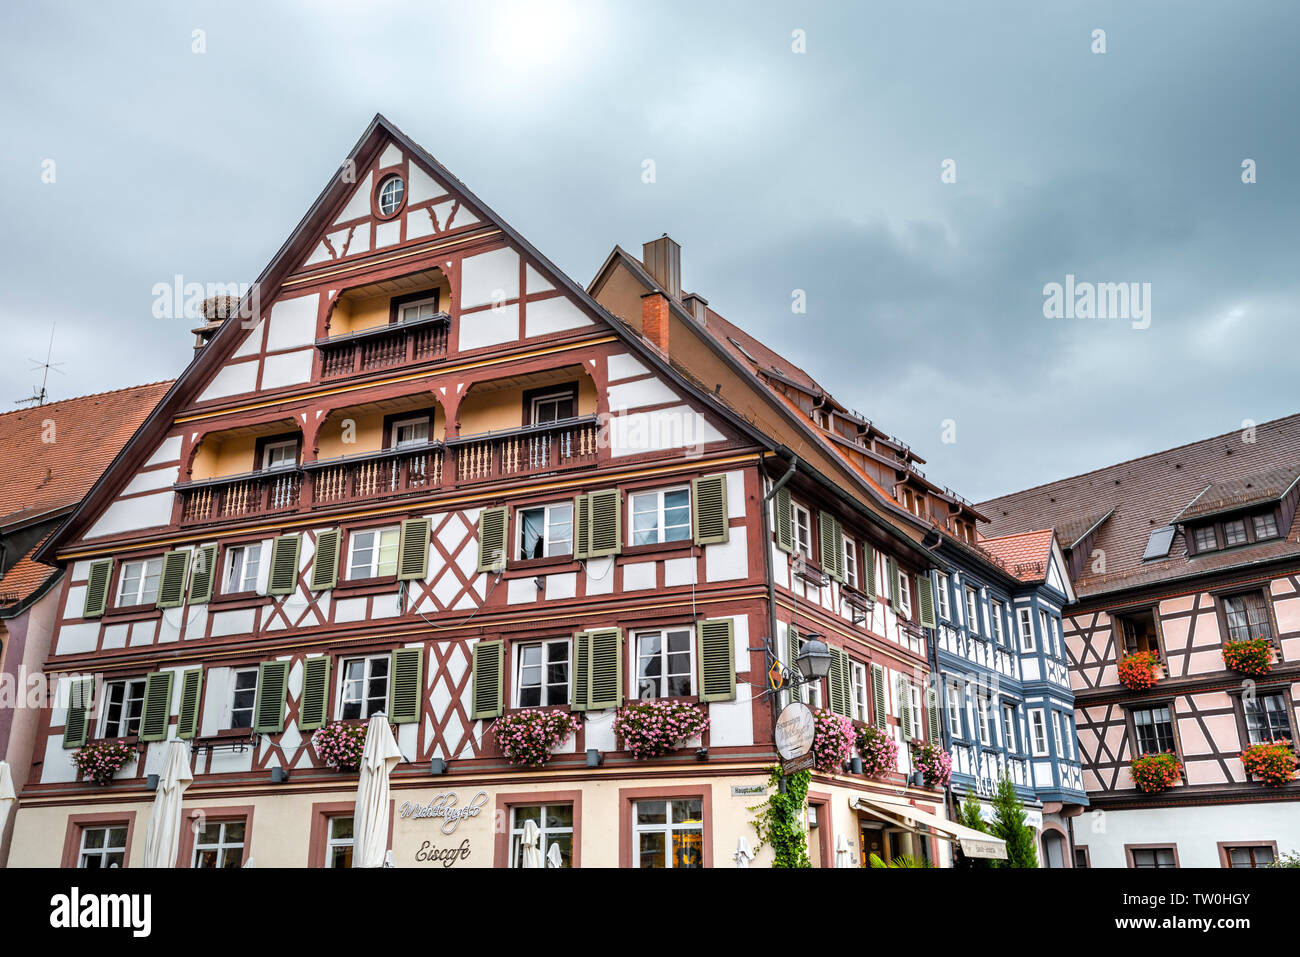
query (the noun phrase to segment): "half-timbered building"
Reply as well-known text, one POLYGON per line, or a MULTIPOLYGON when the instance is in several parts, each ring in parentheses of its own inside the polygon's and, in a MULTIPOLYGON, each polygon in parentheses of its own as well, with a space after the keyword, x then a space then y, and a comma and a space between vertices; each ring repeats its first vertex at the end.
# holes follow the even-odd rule
POLYGON ((1065 608, 1064 631, 1089 813, 1071 821, 1077 863, 1109 867, 1260 866, 1300 847, 1300 785, 1284 776, 1271 780, 1251 772, 1250 749, 1294 742, 1300 645, 1300 416, 1292 416, 1132 460, 990 501, 980 506, 999 536, 1053 528, 1078 597, 1065 608), (1165 778, 1134 777, 1134 760, 1162 754, 1172 770, 1165 778))

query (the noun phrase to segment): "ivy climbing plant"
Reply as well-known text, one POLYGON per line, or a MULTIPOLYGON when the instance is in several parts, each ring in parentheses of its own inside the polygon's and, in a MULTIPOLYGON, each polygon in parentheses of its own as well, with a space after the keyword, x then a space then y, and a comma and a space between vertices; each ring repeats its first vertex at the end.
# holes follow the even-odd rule
POLYGON ((811 777, 811 771, 797 772, 787 778, 785 792, 780 787, 782 776, 779 767, 774 767, 768 782, 768 796, 765 803, 747 808, 756 815, 752 822, 758 837, 756 852, 768 844, 772 846, 775 858, 773 866, 777 868, 810 868, 811 864, 808 855, 807 836, 804 824, 806 812, 806 799, 811 777))

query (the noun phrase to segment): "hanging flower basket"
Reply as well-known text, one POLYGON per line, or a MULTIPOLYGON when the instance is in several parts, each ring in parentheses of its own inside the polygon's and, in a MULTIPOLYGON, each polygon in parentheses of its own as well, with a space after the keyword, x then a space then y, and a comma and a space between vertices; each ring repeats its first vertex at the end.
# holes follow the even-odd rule
POLYGON ((1141 755, 1130 762, 1130 774, 1137 788, 1148 793, 1154 793, 1170 789, 1180 782, 1183 771, 1183 766, 1172 752, 1141 755))
POLYGON ((364 748, 368 725, 343 722, 333 722, 325 725, 313 733, 312 742, 318 757, 328 766, 340 771, 351 771, 359 768, 364 748))
POLYGON ((872 726, 865 726, 857 732, 857 747, 862 759, 864 774, 869 777, 880 777, 897 769, 898 744, 895 739, 885 731, 872 726))
POLYGON ((1241 753, 1241 760, 1246 771, 1262 781, 1264 785, 1271 787, 1279 787, 1295 779, 1297 759, 1289 741, 1282 740, 1263 743, 1251 746, 1241 753))
POLYGON ((1222 649, 1222 657, 1228 668, 1248 675, 1259 676, 1267 674, 1271 669, 1273 658, 1273 646, 1267 638, 1258 638, 1238 641, 1226 641, 1222 649))
POLYGON ((91 741, 73 753, 72 762, 85 778, 103 786, 110 784, 115 774, 137 756, 136 748, 130 745, 124 739, 91 741))
POLYGON ((816 770, 828 773, 842 772, 843 766, 851 756, 856 737, 856 732, 852 722, 849 718, 824 711, 816 711, 815 716, 814 738, 812 748, 816 770))
POLYGON ((550 759, 553 749, 562 745, 581 727, 580 717, 558 710, 526 709, 501 716, 493 723, 492 732, 503 755, 510 764, 536 768, 545 765, 550 759))
POLYGON ((1118 665, 1119 681, 1131 690, 1146 690, 1155 686, 1159 677, 1157 670, 1159 662, 1158 656, 1152 651, 1134 653, 1121 660, 1118 665))
POLYGON ((914 768, 922 773, 926 786, 932 788, 942 788, 947 786, 951 778, 952 768, 951 754, 935 744, 929 742, 914 747, 912 753, 914 768))
POLYGON ((627 705, 617 709, 613 723, 613 730, 622 741, 625 749, 638 759, 653 758, 676 750, 689 740, 700 736, 709 728, 709 719, 702 710, 692 704, 668 700, 650 700, 627 705))

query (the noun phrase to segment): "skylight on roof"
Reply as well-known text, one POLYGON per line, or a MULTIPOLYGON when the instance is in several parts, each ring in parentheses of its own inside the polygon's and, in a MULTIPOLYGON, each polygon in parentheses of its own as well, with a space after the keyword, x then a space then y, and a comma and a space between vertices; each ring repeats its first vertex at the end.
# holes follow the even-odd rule
POLYGON ((728 337, 728 341, 749 360, 752 362, 756 362, 752 355, 733 337, 728 337))
POLYGON ((1154 529, 1151 533, 1143 557, 1143 561, 1167 557, 1169 553, 1175 530, 1174 526, 1165 526, 1154 529))

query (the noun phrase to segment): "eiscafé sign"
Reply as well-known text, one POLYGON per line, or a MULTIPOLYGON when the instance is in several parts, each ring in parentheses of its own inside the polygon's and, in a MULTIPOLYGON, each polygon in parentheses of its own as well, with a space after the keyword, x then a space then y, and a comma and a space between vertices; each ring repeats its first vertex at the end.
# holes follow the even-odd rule
POLYGON ((783 774, 792 774, 812 767, 814 760, 812 749, 815 733, 815 719, 810 707, 800 702, 792 702, 782 709, 775 724, 774 739, 776 748, 781 760, 783 774))

